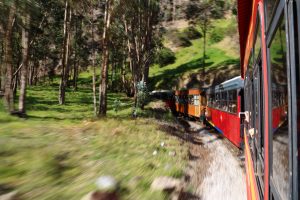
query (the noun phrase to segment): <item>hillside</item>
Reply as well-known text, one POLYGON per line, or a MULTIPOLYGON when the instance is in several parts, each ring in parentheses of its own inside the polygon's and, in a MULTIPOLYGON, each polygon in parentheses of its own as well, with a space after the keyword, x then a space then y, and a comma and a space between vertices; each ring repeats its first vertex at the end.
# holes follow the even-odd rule
POLYGON ((213 21, 212 27, 209 31, 207 41, 208 43, 206 48, 205 73, 203 78, 203 69, 202 65, 203 57, 203 38, 191 40, 191 46, 187 47, 179 47, 174 44, 174 35, 172 32, 177 31, 183 33, 183 31, 188 25, 187 21, 181 20, 167 24, 166 25, 166 32, 164 36, 164 46, 175 52, 176 58, 175 63, 162 67, 155 65, 150 68, 151 86, 156 89, 173 89, 199 87, 207 87, 218 84, 233 77, 238 76, 240 72, 239 67, 239 50, 236 19, 235 16, 228 12, 223 19, 213 21), (220 41, 215 42, 212 38, 212 34, 216 34, 220 41))

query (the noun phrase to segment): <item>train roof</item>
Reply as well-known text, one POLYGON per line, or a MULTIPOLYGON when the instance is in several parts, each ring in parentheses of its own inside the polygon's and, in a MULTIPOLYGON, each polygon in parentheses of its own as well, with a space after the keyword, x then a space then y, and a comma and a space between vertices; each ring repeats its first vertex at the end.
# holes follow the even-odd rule
POLYGON ((199 95, 203 92, 205 91, 197 88, 193 88, 191 89, 187 89, 177 90, 175 91, 175 95, 199 95))
POLYGON ((155 90, 151 92, 150 93, 150 94, 154 94, 163 93, 167 94, 167 93, 171 94, 175 92, 172 90, 155 90))
POLYGON ((244 87, 244 80, 240 77, 242 76, 237 76, 218 85, 210 88, 207 91, 207 93, 211 93, 212 91, 217 92, 227 90, 239 89, 244 87))

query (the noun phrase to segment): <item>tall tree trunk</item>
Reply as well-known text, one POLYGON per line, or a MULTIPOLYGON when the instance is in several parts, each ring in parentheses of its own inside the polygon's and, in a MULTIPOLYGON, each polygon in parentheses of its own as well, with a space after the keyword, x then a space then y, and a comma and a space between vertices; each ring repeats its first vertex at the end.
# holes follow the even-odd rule
POLYGON ((122 85, 122 90, 125 91, 126 91, 126 85, 125 87, 126 81, 126 58, 124 57, 126 54, 125 47, 124 45, 124 50, 123 55, 124 55, 122 59, 121 75, 122 85))
POLYGON ((7 21, 6 31, 4 39, 4 69, 6 70, 5 75, 6 73, 4 84, 5 82, 4 101, 5 105, 8 111, 11 113, 14 111, 14 105, 13 84, 13 65, 12 44, 12 34, 16 11, 15 1, 12 1, 12 3, 10 7, 9 13, 7 21))
POLYGON ((92 28, 91 27, 92 31, 92 61, 93 77, 93 101, 94 111, 94 115, 97 116, 97 102, 96 85, 96 68, 95 63, 96 57, 94 44, 95 42, 94 25, 94 8, 92 8, 92 24, 91 22, 92 28))
MULTIPOLYGON (((4 48, 3 50, 4 46, 3 48, 4 43, 3 39, 5 35, 4 28, 2 23, 0 23, 0 66, 3 66, 3 57, 4 51, 3 52, 4 48)), ((0 92, 4 91, 4 80, 5 72, 4 67, 0 67, 0 92)))
POLYGON ((65 3, 65 7, 64 26, 64 39, 63 50, 62 67, 61 78, 59 90, 59 104, 61 105, 65 104, 65 92, 67 84, 68 77, 69 73, 68 74, 69 68, 69 61, 70 35, 70 28, 71 14, 70 6, 68 0, 66 0, 65 3))
POLYGON ((28 69, 29 41, 29 33, 30 15, 28 14, 27 13, 23 19, 23 20, 22 35, 22 42, 21 40, 22 48, 22 63, 21 74, 20 87, 19 106, 19 112, 23 114, 25 114, 26 110, 25 109, 26 89, 27 83, 28 69))
POLYGON ((73 73, 73 85, 74 91, 77 91, 77 77, 78 79, 77 75, 78 67, 80 67, 76 64, 78 64, 77 58, 78 60, 77 52, 77 48, 79 47, 77 47, 78 31, 78 18, 75 18, 76 22, 75 20, 75 34, 74 51, 74 56, 73 73))
POLYGON ((109 49, 108 45, 109 39, 108 30, 109 32, 111 20, 112 0, 106 0, 105 12, 104 27, 102 41, 103 39, 103 46, 102 61, 101 78, 99 90, 99 111, 98 116, 106 116, 107 108, 107 84, 108 82, 107 77, 108 73, 109 57, 109 49))
POLYGON ((202 76, 204 81, 205 73, 205 67, 206 51, 206 38, 207 28, 207 24, 206 19, 205 19, 203 27, 203 56, 202 71, 202 76))
POLYGON ((176 19, 176 0, 173 0, 173 4, 172 13, 172 21, 174 22, 176 19))

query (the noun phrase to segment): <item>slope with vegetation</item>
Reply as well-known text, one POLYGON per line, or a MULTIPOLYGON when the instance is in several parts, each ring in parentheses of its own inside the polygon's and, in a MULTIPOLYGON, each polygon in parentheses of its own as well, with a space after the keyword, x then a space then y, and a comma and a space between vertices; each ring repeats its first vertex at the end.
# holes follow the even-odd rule
POLYGON ((161 65, 155 65, 150 68, 150 73, 152 88, 163 89, 173 89, 199 87, 207 87, 218 84, 235 76, 239 75, 239 50, 236 19, 234 10, 229 9, 231 6, 227 9, 220 18, 211 20, 209 27, 207 27, 207 34, 205 52, 205 68, 203 68, 204 44, 204 37, 203 29, 197 24, 184 25, 178 20, 178 28, 174 29, 176 26, 176 21, 172 24, 171 28, 167 27, 164 36, 164 46, 172 50, 175 54, 175 62, 163 66, 161 65), (191 37, 189 30, 193 30, 197 30, 199 34, 198 37, 191 37))

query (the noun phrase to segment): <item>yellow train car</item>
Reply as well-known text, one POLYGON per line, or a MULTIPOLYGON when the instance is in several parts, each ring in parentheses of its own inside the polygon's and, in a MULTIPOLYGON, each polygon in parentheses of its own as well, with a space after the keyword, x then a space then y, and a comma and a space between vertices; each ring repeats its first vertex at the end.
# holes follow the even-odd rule
POLYGON ((203 90, 197 89, 188 89, 186 90, 176 90, 175 93, 175 108, 177 113, 186 116, 193 117, 201 119, 202 116, 203 118, 205 114, 206 104, 206 97, 203 90))

